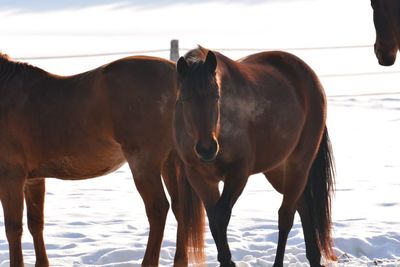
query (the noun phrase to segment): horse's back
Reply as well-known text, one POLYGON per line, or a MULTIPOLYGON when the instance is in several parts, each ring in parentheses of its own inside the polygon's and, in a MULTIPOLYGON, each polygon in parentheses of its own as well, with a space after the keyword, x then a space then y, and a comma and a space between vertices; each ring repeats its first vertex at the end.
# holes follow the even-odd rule
POLYGON ((318 79, 313 71, 308 64, 298 57, 293 54, 287 52, 281 51, 266 51, 264 52, 256 53, 241 59, 238 62, 245 65, 249 65, 270 66, 284 74, 288 78, 292 78, 291 75, 295 78, 301 77, 302 79, 309 77, 313 79, 318 79))
POLYGON ((292 84, 298 94, 302 99, 305 106, 310 101, 316 104, 321 103, 325 107, 325 95, 324 90, 317 76, 310 66, 301 59, 293 54, 281 51, 267 51, 248 56, 238 61, 243 65, 256 66, 262 69, 264 68, 264 73, 268 73, 272 76, 283 78, 292 84))
MULTIPOLYGON (((166 75, 172 75, 168 77, 171 82, 173 82, 175 78, 174 74, 175 72, 175 65, 173 62, 161 58, 145 56, 131 56, 114 61, 99 68, 103 73, 106 77, 110 78, 107 82, 111 82, 115 77, 114 82, 119 83, 126 81, 133 81, 145 83, 147 86, 151 85, 151 82, 166 82, 165 80, 161 81, 157 80, 161 76, 166 75), (126 79, 128 80, 121 80, 121 78, 126 79)), ((161 78, 167 78, 167 76, 161 78)), ((156 87, 152 89, 157 89, 156 87)))

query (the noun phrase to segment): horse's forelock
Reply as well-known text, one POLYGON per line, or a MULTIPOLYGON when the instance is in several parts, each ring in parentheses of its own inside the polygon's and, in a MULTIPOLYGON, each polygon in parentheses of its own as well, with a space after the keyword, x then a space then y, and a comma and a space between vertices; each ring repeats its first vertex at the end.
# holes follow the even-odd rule
POLYGON ((187 98, 192 99, 202 98, 207 97, 213 94, 211 89, 213 84, 213 78, 209 75, 202 73, 202 71, 198 71, 191 69, 182 84, 183 85, 182 90, 183 95, 187 98))
POLYGON ((209 72, 208 66, 205 65, 205 60, 209 50, 200 46, 198 48, 188 51, 184 56, 185 59, 188 65, 188 70, 186 82, 189 82, 190 84, 187 83, 187 89, 191 91, 187 93, 200 96, 204 96, 210 94, 210 90, 205 90, 208 88, 214 83, 219 87, 220 83, 219 74, 219 70, 214 74, 209 72))
POLYGON ((184 56, 184 57, 188 63, 188 64, 192 64, 196 62, 200 61, 204 62, 207 54, 209 50, 200 46, 198 46, 198 48, 188 51, 184 56))

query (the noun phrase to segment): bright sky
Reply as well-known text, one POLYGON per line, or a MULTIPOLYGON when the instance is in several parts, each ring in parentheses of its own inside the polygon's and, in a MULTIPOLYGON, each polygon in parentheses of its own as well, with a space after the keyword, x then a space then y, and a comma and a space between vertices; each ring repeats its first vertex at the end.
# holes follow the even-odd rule
MULTIPOLYGON (((113 4, 97 5, 81 8, 73 4, 65 9, 43 9, 21 4, 10 4, 8 9, 0 11, 0 49, 11 56, 19 58, 35 56, 83 54, 128 51, 138 51, 169 48, 170 39, 180 39, 180 48, 193 48, 198 44, 211 48, 254 48, 277 49, 307 47, 363 45, 373 45, 375 36, 372 18, 372 9, 368 0, 327 0, 245 1, 214 1, 186 4, 181 2, 155 0, 154 4, 161 2, 165 4, 140 6, 136 1, 129 1, 124 5, 117 1, 113 4)), ((367 48, 308 51, 291 51, 304 59, 321 76, 333 74, 391 71, 399 71, 398 62, 394 67, 386 68, 378 66, 372 47, 367 48)), ((349 90, 359 92, 392 91, 397 90, 396 85, 400 83, 400 74, 322 78, 329 95, 346 94, 349 90)), ((29 60, 30 63, 59 74, 72 74, 98 66, 121 56, 94 58, 43 60, 29 60)), ((252 52, 223 52, 235 59, 252 52)), ((168 52, 154 55, 168 57, 168 52)), ((103 3, 107 1, 93 0, 92 2, 103 3)))

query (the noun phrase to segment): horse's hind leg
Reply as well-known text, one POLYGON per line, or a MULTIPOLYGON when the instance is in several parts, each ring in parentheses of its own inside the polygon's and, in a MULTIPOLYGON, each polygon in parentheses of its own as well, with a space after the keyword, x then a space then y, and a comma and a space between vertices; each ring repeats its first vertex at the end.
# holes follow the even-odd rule
POLYGON ((45 188, 45 178, 39 178, 41 179, 28 180, 25 185, 25 198, 27 209, 28 228, 33 238, 36 258, 36 267, 45 267, 49 266, 49 264, 47 256, 43 237, 44 221, 44 210, 45 188))
POLYGON ((150 226, 149 236, 146 250, 144 258, 142 262, 142 266, 158 266, 159 257, 166 219, 169 208, 169 204, 165 194, 161 179, 160 171, 161 167, 158 163, 156 164, 152 161, 150 156, 146 156, 144 151, 140 156, 135 157, 134 155, 126 155, 127 160, 131 169, 136 187, 140 194, 144 202, 145 207, 150 226))
POLYGON ((283 266, 284 254, 288 236, 293 224, 294 216, 297 208, 297 204, 299 199, 303 192, 307 181, 307 177, 308 171, 301 167, 297 166, 293 166, 287 165, 284 170, 283 193, 283 200, 281 206, 279 210, 279 216, 278 223, 279 233, 277 251, 274 266, 283 266))
POLYGON ((321 266, 320 262, 321 256, 320 250, 318 246, 316 233, 313 218, 306 199, 303 194, 299 201, 297 209, 300 215, 304 236, 306 248, 306 256, 310 263, 310 266, 321 266))
POLYGON ((174 266, 188 266, 188 244, 187 235, 184 230, 182 226, 182 218, 180 209, 179 199, 179 195, 177 175, 178 175, 176 163, 171 155, 163 167, 162 172, 163 179, 171 199, 172 210, 177 221, 177 234, 176 249, 174 261, 174 266))
POLYGON ((23 227, 22 229, 23 206, 24 196, 23 192, 24 184, 24 178, 21 176, 16 176, 7 171, 0 171, 0 197, 3 208, 5 225, 6 235, 9 244, 10 260, 10 267, 24 267, 21 241, 23 227))

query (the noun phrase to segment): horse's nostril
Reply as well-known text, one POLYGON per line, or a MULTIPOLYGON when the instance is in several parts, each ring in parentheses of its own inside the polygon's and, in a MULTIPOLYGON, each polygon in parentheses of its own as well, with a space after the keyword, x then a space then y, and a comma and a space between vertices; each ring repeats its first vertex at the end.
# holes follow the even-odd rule
POLYGON ((211 145, 212 149, 216 152, 214 153, 218 153, 218 144, 216 140, 214 139, 212 139, 211 141, 211 145))
POLYGON ((195 149, 196 153, 200 155, 204 149, 203 148, 200 144, 201 143, 197 143, 195 147, 195 149))
POLYGON ((379 53, 378 60, 379 64, 383 66, 392 66, 395 62, 396 58, 396 54, 392 55, 384 55, 381 53, 379 53))
POLYGON ((218 151, 218 144, 216 140, 212 139, 210 140, 212 141, 205 143, 207 144, 203 144, 199 142, 195 145, 195 150, 198 157, 202 160, 208 162, 212 161, 216 158, 218 151))
POLYGON ((399 48, 392 49, 386 48, 376 43, 374 45, 374 51, 380 65, 385 66, 390 66, 394 64, 395 62, 398 49, 399 48))

